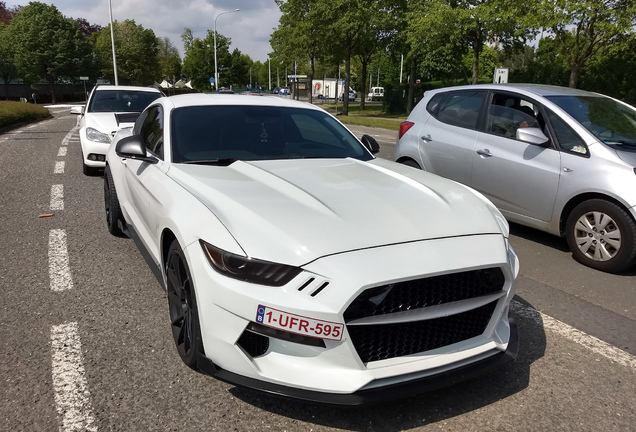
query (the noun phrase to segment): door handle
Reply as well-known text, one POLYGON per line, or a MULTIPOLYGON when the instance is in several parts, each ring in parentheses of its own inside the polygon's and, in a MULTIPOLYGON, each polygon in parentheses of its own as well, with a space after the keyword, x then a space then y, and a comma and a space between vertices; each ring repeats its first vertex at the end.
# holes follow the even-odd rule
POLYGON ((120 162, 125 165, 127 164, 127 159, 125 158, 120 158, 120 162))
POLYGON ((424 136, 421 136, 421 139, 427 142, 429 142, 433 140, 430 134, 428 134, 424 136))
POLYGON ((487 149, 482 149, 484 150, 477 150, 477 154, 485 158, 493 156, 491 152, 487 149))

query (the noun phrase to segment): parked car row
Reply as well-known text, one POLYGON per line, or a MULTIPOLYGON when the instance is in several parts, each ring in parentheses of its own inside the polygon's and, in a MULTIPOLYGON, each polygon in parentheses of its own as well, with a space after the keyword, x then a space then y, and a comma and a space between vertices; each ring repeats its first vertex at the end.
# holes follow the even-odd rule
POLYGON ((104 205, 108 231, 114 235, 131 237, 167 294, 172 333, 179 356, 187 366, 227 381, 273 394, 326 403, 356 405, 409 395, 467 379, 515 359, 519 347, 516 325, 508 316, 520 265, 509 241, 509 220, 567 237, 575 259, 603 271, 621 271, 636 263, 636 198, 630 186, 636 175, 636 109, 613 99, 592 93, 546 86, 485 85, 449 88, 428 92, 401 126, 394 162, 376 158, 380 145, 367 134, 359 140, 342 123, 319 107, 285 98, 195 94, 167 97, 147 91, 148 105, 140 114, 128 102, 109 113, 119 124, 97 130, 98 101, 110 91, 134 89, 96 88, 79 120, 86 141, 96 137, 104 141, 81 146, 84 153, 103 156, 104 173, 104 205))

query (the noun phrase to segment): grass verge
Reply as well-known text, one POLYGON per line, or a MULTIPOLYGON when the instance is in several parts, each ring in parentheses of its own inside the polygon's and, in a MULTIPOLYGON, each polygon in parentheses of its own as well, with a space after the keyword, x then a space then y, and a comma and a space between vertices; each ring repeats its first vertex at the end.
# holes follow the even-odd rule
POLYGON ((344 124, 349 124, 365 126, 372 127, 381 128, 398 131, 399 129, 400 121, 388 118, 368 117, 357 115, 353 115, 345 116, 341 115, 336 117, 344 124))
POLYGON ((0 128, 2 128, 16 124, 44 119, 50 116, 50 114, 48 110, 42 106, 23 102, 5 101, 0 101, 0 128))

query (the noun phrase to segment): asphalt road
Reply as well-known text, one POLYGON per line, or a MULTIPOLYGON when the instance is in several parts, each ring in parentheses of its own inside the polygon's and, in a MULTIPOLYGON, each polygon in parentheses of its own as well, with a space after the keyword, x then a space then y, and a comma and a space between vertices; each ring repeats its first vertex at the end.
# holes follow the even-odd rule
MULTIPOLYGON (((278 399, 249 390, 237 388, 192 371, 180 362, 171 338, 166 297, 130 239, 110 237, 104 224, 102 178, 82 176, 79 141, 73 130, 76 118, 63 109, 54 119, 0 134, 0 236, 3 252, 0 256, 0 357, 0 431, 151 430, 234 431, 385 431, 418 430, 622 431, 636 430, 636 365, 634 335, 636 315, 635 272, 614 276, 590 270, 575 263, 561 240, 513 225, 512 243, 521 259, 521 272, 514 312, 522 338, 518 360, 487 376, 424 395, 372 407, 334 408, 278 399)), ((365 128, 380 141, 382 157, 390 157, 396 135, 365 128)))

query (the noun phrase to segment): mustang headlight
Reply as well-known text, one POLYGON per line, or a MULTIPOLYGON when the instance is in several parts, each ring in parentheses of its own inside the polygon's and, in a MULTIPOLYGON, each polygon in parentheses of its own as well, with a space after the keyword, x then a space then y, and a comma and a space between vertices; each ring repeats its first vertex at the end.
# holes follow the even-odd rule
POLYGON ((200 243, 212 267, 218 272, 226 276, 247 282, 270 286, 282 286, 290 281, 301 272, 301 268, 246 257, 238 255, 225 251, 200 240, 200 243))
POLYGON ((102 143, 110 144, 111 142, 111 137, 107 134, 101 132, 93 128, 89 127, 86 130, 86 135, 89 140, 102 143))

